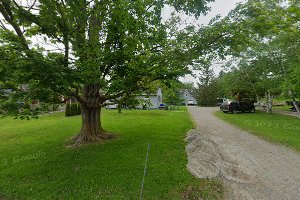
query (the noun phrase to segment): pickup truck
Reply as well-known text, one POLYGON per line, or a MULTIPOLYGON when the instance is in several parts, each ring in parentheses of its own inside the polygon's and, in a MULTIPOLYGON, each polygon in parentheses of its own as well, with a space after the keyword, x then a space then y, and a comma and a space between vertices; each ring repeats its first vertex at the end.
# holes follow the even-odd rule
POLYGON ((255 112, 255 107, 253 103, 241 102, 229 102, 227 103, 222 105, 222 109, 221 110, 225 113, 232 113, 237 114, 239 112, 255 112))

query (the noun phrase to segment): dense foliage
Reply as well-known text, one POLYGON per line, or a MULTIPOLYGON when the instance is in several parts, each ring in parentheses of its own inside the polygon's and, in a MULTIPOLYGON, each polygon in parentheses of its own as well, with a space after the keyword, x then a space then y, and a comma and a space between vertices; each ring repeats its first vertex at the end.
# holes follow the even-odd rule
MULTIPOLYGON (((221 84, 226 95, 239 99, 243 98, 258 99, 262 97, 266 97, 270 113, 273 98, 279 95, 283 95, 287 98, 295 100, 300 97, 300 92, 299 88, 300 78, 299 74, 300 66, 300 62, 298 54, 300 50, 300 31, 299 27, 300 15, 300 3, 297 1, 292 1, 278 0, 274 1, 268 0, 250 0, 240 4, 223 19, 215 19, 208 27, 202 28, 206 31, 199 32, 200 38, 206 37, 210 34, 216 35, 215 39, 211 44, 211 48, 214 48, 221 58, 230 58, 231 62, 226 63, 225 66, 230 66, 231 70, 222 77, 221 84)), ((214 52, 214 56, 218 55, 214 52)))
POLYGON ((220 82, 218 77, 216 77, 212 69, 209 65, 206 65, 206 66, 202 68, 199 78, 198 88, 195 91, 197 101, 199 106, 216 106, 217 104, 217 100, 218 98, 223 96, 220 92, 220 82))
POLYGON ((57 99, 61 96, 67 96, 75 98, 81 105, 84 117, 84 121, 79 140, 105 139, 104 132, 99 122, 101 107, 115 103, 126 96, 128 97, 137 91, 147 88, 154 80, 173 80, 189 72, 188 65, 192 64, 193 56, 189 47, 189 30, 176 30, 178 19, 174 16, 167 22, 163 21, 161 15, 164 5, 174 6, 177 11, 181 11, 197 16, 208 11, 206 4, 213 0, 190 0, 186 3, 175 0, 157 1, 159 0, 117 1, 107 0, 103 1, 95 0, 65 1, 49 0, 29 1, 25 3, 22 1, 4 0, 0 2, 1 21, 0 38, 2 57, 0 64, 0 89, 9 89, 14 92, 1 100, 1 107, 13 114, 30 115, 36 114, 34 110, 28 108, 32 100, 39 99, 44 101, 57 99), (37 89, 45 92, 43 100, 39 91, 36 96, 31 92, 37 89))

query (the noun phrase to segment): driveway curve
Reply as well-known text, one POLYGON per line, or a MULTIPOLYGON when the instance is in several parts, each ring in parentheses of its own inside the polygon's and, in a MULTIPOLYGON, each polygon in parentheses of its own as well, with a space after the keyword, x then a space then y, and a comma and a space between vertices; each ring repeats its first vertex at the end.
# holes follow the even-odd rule
POLYGON ((296 200, 300 199, 300 154, 286 147, 270 143, 258 137, 225 122, 212 115, 218 108, 188 107, 188 109, 197 127, 189 132, 187 138, 188 144, 186 148, 188 156, 188 162, 187 167, 191 173, 200 178, 211 178, 218 177, 224 182, 225 188, 225 199, 247 200, 296 200))

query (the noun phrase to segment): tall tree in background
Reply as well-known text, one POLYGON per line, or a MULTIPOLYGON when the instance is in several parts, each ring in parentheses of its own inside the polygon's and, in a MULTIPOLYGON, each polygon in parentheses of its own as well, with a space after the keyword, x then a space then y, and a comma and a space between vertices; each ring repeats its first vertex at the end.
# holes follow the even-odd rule
MULTIPOLYGON (((277 0, 250 0, 240 4, 223 19, 217 18, 211 22, 209 26, 202 28, 199 32, 199 42, 195 41, 200 52, 203 45, 201 38, 209 38, 208 35, 214 35, 216 39, 211 41, 209 48, 215 51, 214 55, 222 58, 229 56, 236 58, 239 62, 236 66, 241 67, 244 62, 246 66, 253 68, 260 80, 253 80, 258 85, 254 85, 256 88, 263 89, 269 98, 268 102, 271 106, 273 96, 280 93, 283 88, 283 93, 289 93, 296 103, 295 98, 300 97, 297 84, 300 77, 296 76, 300 63, 297 54, 299 51, 299 37, 300 5, 299 1, 277 0)), ((236 78, 248 78, 241 74, 236 78)), ((232 73, 242 73, 242 71, 237 70, 232 73)), ((294 103, 297 108, 298 106, 294 103)))
POLYGON ((205 106, 214 106, 217 104, 217 100, 220 96, 219 84, 217 78, 214 73, 210 66, 211 65, 206 65, 201 68, 201 73, 199 77, 199 80, 198 87, 195 91, 198 104, 198 105, 205 106))
MULTIPOLYGON (((33 96, 30 96, 31 88, 40 88, 51 92, 53 96, 63 95, 73 97, 81 104, 82 114, 82 127, 80 133, 75 140, 78 144, 89 141, 108 139, 112 136, 102 129, 101 120, 101 108, 148 85, 154 80, 169 79, 176 79, 189 71, 187 65, 192 63, 184 43, 185 37, 176 37, 185 33, 184 29, 181 33, 166 30, 175 30, 175 25, 171 23, 163 23, 161 16, 162 9, 166 3, 174 7, 178 11, 182 10, 188 14, 193 14, 197 16, 208 11, 206 4, 213 0, 193 0, 186 2, 171 0, 162 1, 154 0, 147 1, 143 0, 131 1, 91 0, 68 1, 48 0, 29 1, 3 0, 0 3, 0 11, 2 15, 0 26, 1 51, 5 51, 4 60, 1 64, 1 74, 4 70, 1 82, 1 88, 11 88, 16 95, 11 95, 1 104, 12 105, 7 102, 30 102, 33 96), (44 40, 47 46, 56 46, 58 49, 46 49, 32 39, 37 38, 44 40), (27 86, 22 90, 20 86, 27 86)), ((23 114, 31 114, 32 110, 23 108, 18 104, 14 104, 14 114, 23 110, 23 114)))

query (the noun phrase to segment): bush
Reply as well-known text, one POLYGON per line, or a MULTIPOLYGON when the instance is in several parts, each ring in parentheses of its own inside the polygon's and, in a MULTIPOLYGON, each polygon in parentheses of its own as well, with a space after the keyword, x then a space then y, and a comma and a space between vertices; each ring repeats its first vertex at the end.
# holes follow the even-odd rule
POLYGON ((77 103, 72 103, 71 106, 71 114, 72 116, 77 115, 77 103))
POLYGON ((52 105, 53 111, 58 111, 59 107, 59 104, 54 104, 52 105))
POLYGON ((76 103, 67 103, 66 105, 65 116, 71 116, 80 115, 81 113, 81 109, 80 104, 76 103))
POLYGON ((71 104, 69 103, 66 104, 65 115, 66 117, 71 116, 72 116, 71 109, 71 104))
POLYGON ((81 105, 79 104, 77 104, 77 115, 81 115, 81 105))

